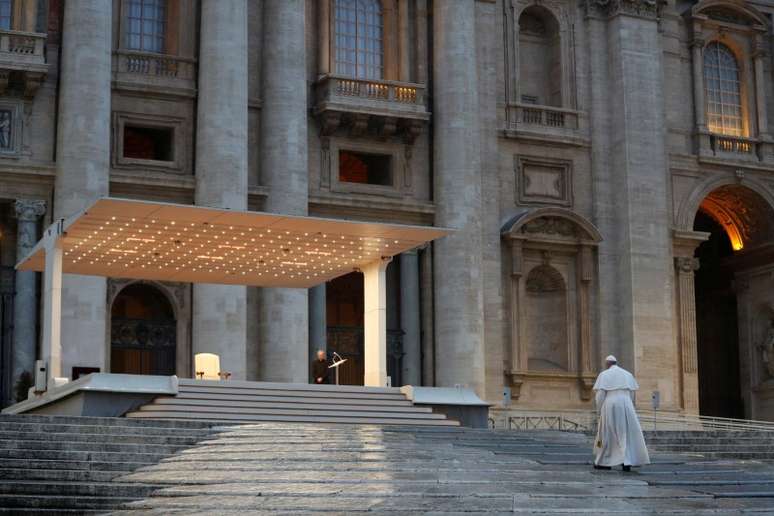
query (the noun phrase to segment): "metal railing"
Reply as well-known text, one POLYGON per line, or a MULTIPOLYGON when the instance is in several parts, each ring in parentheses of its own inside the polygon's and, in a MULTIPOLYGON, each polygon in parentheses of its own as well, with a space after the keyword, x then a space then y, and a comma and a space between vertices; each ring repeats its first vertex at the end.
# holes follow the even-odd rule
MULTIPOLYGON (((706 416, 662 411, 637 410, 642 430, 647 431, 676 431, 680 432, 703 431, 742 432, 774 432, 774 422, 706 416)), ((566 412, 556 411, 504 410, 501 417, 496 417, 498 411, 493 411, 490 420, 490 427, 519 431, 538 430, 554 430, 575 432, 592 433, 596 431, 598 415, 595 411, 570 411, 566 412)))
POLYGON ((774 432, 774 422, 697 415, 647 410, 638 410, 639 419, 643 430, 650 431, 747 431, 774 432))

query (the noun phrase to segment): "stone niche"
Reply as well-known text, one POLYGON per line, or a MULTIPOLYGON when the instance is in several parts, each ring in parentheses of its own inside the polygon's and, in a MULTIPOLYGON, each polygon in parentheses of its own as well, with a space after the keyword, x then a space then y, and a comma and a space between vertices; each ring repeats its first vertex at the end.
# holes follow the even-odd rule
POLYGON ((572 211, 562 208, 540 208, 517 215, 504 226, 502 233, 510 252, 509 291, 511 342, 508 367, 512 396, 526 405, 581 407, 591 398, 591 390, 595 376, 592 366, 595 362, 596 347, 593 342, 597 283, 597 247, 602 238, 593 225, 572 211))

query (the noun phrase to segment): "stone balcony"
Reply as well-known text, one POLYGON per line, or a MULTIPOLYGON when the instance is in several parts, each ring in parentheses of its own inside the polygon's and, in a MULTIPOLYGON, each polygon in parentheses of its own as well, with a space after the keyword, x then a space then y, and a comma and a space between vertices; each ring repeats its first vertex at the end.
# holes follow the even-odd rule
POLYGON ((347 129, 351 134, 356 136, 371 130, 383 137, 398 135, 411 142, 420 133, 430 117, 425 101, 425 86, 420 84, 381 80, 370 80, 332 75, 325 75, 316 82, 314 113, 320 120, 323 135, 333 134, 337 129, 347 129))
POLYGON ((549 140, 571 144, 580 144, 583 140, 583 117, 581 112, 571 109, 539 105, 516 103, 506 105, 505 121, 503 132, 506 137, 521 139, 544 140, 549 140))
POLYGON ((704 158, 718 158, 723 160, 753 162, 770 162, 774 161, 774 155, 772 155, 773 143, 763 139, 722 135, 710 133, 698 133, 699 151, 700 156, 704 158))
POLYGON ((113 77, 115 88, 138 91, 151 91, 156 90, 166 93, 194 97, 196 89, 196 60, 192 58, 148 52, 127 50, 119 50, 114 52, 113 63, 113 77))
POLYGON ((20 84, 25 98, 33 98, 48 71, 45 54, 46 34, 41 33, 6 30, 0 30, 0 95, 4 95, 11 82, 20 84))

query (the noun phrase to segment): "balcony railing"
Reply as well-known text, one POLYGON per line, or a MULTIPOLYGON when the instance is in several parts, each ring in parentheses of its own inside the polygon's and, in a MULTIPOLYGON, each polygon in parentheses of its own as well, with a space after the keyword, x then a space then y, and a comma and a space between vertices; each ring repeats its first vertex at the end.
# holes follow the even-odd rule
POLYGON ((758 142, 755 140, 747 138, 711 134, 710 139, 711 147, 714 153, 731 153, 745 155, 755 156, 757 148, 758 142))
POLYGON ((574 110, 548 106, 514 103, 507 106, 507 129, 514 130, 522 129, 526 126, 535 126, 534 128, 539 130, 540 126, 548 128, 569 129, 573 130, 578 128, 578 112, 574 110))
MULTIPOLYGON (((40 65, 45 63, 45 54, 44 56, 46 38, 46 34, 6 30, 0 30, 0 53, 15 56, 22 59, 26 62, 39 62, 40 65)), ((11 57, 6 55, 5 59, 11 57)))
POLYGON ((336 76, 330 75, 320 81, 319 92, 323 98, 341 97, 358 98, 384 102, 395 102, 401 104, 424 106, 424 87, 418 84, 389 81, 380 81, 336 76))
POLYGON ((121 50, 116 52, 118 63, 118 72, 145 76, 186 80, 195 80, 195 60, 178 56, 146 52, 121 50))

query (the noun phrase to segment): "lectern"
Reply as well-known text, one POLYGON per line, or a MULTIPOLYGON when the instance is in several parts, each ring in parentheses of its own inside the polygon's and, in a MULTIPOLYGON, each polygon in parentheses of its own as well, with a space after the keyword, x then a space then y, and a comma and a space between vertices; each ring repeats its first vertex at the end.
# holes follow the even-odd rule
POLYGON ((341 365, 348 361, 348 359, 344 359, 335 352, 333 352, 333 363, 327 368, 334 369, 335 373, 335 384, 339 386, 339 369, 341 365))

